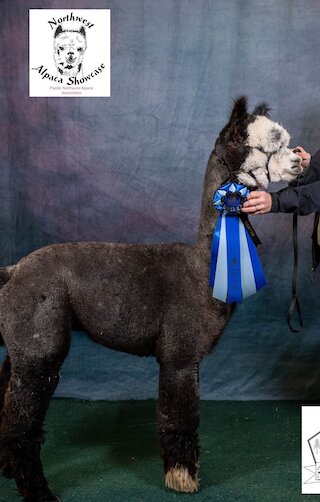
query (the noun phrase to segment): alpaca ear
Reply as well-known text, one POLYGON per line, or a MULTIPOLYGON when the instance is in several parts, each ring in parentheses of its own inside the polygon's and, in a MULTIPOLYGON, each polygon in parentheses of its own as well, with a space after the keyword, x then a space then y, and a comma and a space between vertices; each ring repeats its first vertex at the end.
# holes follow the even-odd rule
POLYGON ((261 103, 255 107, 252 113, 254 115, 265 116, 269 118, 269 113, 268 113, 271 109, 271 108, 268 104, 264 103, 261 103))
POLYGON ((248 117, 247 106, 247 96, 242 96, 237 99, 234 102, 233 108, 230 117, 229 122, 226 127, 228 133, 227 135, 228 143, 232 143, 238 147, 240 143, 244 142, 247 132, 248 117))
POLYGON ((60 25, 59 25, 56 30, 54 34, 54 38, 56 38, 59 34, 63 32, 62 26, 60 25))
POLYGON ((80 34, 85 38, 86 38, 86 35, 85 28, 82 26, 79 31, 80 34))
POLYGON ((247 109, 247 98, 246 96, 242 96, 237 99, 234 102, 233 108, 230 116, 229 123, 233 122, 237 122, 239 121, 241 122, 245 120, 248 114, 247 109))
POLYGON ((221 130, 219 137, 221 141, 225 141, 227 142, 231 141, 235 143, 239 143, 239 136, 243 136, 246 134, 248 113, 247 112, 247 96, 242 96, 234 101, 233 107, 230 115, 229 120, 225 127, 221 130))

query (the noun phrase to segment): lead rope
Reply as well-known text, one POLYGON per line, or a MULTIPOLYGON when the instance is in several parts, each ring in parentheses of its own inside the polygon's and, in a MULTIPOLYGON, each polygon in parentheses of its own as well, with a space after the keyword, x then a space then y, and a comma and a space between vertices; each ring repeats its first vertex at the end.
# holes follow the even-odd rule
POLYGON ((294 258, 294 263, 292 277, 292 299, 288 311, 287 317, 287 321, 289 328, 293 333, 297 333, 303 331, 303 323, 300 306, 298 299, 297 292, 297 280, 298 258, 298 252, 297 229, 297 214, 293 214, 293 236, 294 258), (292 317, 295 311, 297 313, 299 321, 299 327, 293 327, 292 322, 292 317))
MULTIPOLYGON (((296 333, 300 333, 303 329, 303 323, 300 306, 298 299, 297 292, 297 281, 298 259, 298 232, 297 227, 298 215, 294 213, 293 218, 293 237, 294 259, 294 263, 292 277, 292 297, 287 316, 287 323, 291 332, 296 333), (293 327, 292 322, 292 317, 295 311, 296 311, 299 321, 299 327, 293 327)), ((298 178, 297 186, 299 186, 299 182, 300 176, 298 178)))

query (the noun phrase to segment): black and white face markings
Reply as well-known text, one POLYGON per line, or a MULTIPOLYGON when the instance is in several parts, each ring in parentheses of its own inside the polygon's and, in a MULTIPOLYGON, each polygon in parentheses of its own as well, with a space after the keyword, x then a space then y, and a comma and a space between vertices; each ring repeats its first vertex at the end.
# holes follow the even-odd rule
POLYGON ((301 162, 301 158, 295 154, 288 147, 290 139, 289 133, 279 124, 270 120, 268 117, 257 115, 255 120, 248 125, 246 146, 250 147, 250 152, 245 161, 241 166, 238 178, 239 181, 249 187, 259 187, 266 188, 270 181, 274 182, 282 180, 288 182, 293 181, 302 170, 301 162))
POLYGON ((85 29, 82 26, 79 31, 71 30, 63 30, 62 26, 58 26, 54 35, 54 58, 58 72, 62 75, 70 76, 74 76, 78 74, 82 66, 83 56, 86 50, 87 46, 85 29))

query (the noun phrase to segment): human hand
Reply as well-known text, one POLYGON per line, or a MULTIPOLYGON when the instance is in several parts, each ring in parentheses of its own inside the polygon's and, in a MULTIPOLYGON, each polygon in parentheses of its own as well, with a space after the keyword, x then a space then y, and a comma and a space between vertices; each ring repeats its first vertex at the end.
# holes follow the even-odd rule
POLYGON ((296 146, 293 150, 294 153, 300 157, 301 157, 302 161, 302 164, 301 164, 304 169, 308 168, 310 163, 311 158, 311 154, 307 152, 300 146, 296 146))
POLYGON ((242 212, 254 215, 264 214, 270 212, 272 205, 272 199, 270 193, 263 191, 252 191, 248 196, 246 201, 243 205, 242 212))

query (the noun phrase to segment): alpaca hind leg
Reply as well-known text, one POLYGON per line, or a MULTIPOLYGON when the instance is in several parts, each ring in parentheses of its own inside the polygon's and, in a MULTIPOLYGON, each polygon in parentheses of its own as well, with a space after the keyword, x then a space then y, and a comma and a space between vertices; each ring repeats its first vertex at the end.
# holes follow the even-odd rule
MULTIPOLYGON (((1 367, 0 372, 0 424, 1 422, 2 412, 4 401, 6 391, 9 383, 11 372, 11 365, 9 356, 7 356, 1 367)), ((12 478, 12 471, 10 465, 3 465, 2 469, 2 473, 5 477, 12 478)))
POLYGON ((183 365, 183 367, 178 368, 172 363, 160 363, 160 370, 159 400, 158 409, 158 421, 160 436, 160 444, 162 456, 164 461, 165 481, 166 486, 176 491, 193 493, 198 490, 198 479, 197 475, 199 451, 198 444, 197 429, 199 422, 199 388, 198 367, 197 363, 183 365))
POLYGON ((48 274, 23 274, 10 280, 0 296, 1 332, 11 363, 11 376, 5 396, 0 427, 0 469, 9 467, 21 495, 29 502, 46 502, 57 500, 49 490, 40 459, 40 449, 44 437, 42 428, 49 402, 58 382, 60 367, 69 350, 70 342, 71 316, 68 293, 64 284, 48 270, 48 274))
POLYGON ((0 433, 0 464, 5 470, 10 472, 10 477, 14 477, 18 490, 25 500, 31 502, 46 502, 58 500, 50 491, 43 471, 40 456, 40 450, 43 439, 42 425, 52 395, 58 382, 60 365, 52 364, 51 360, 42 360, 35 363, 29 362, 18 366, 12 365, 12 372, 4 404, 0 433))

